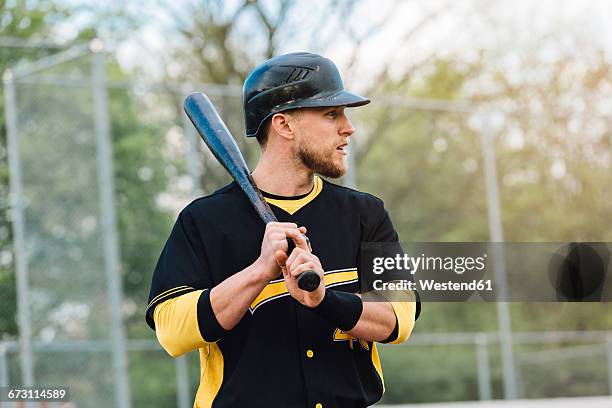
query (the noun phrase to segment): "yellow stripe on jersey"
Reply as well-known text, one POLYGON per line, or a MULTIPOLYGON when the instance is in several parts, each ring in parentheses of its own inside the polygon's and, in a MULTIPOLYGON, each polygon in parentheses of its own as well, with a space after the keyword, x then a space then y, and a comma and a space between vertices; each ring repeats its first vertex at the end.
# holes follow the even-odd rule
POLYGON ((324 283, 326 287, 343 283, 347 283, 351 281, 357 281, 358 275, 356 268, 351 270, 346 270, 332 271, 325 273, 324 278, 324 283))
POLYGON ((268 203, 280 208, 292 215, 307 204, 316 198, 322 190, 323 186, 323 183, 320 177, 315 175, 314 178, 314 186, 312 190, 309 194, 302 198, 298 199, 276 199, 265 197, 265 199, 268 203))
POLYGON ((203 290, 198 290, 165 301, 157 305, 154 310, 153 314, 156 330, 156 335, 160 344, 172 357, 176 357, 196 349, 204 346, 208 343, 203 339, 198 325, 197 312, 197 306, 199 298, 203 290))
POLYGON ((212 343, 207 345, 199 350, 200 358, 200 384, 197 391, 194 404, 194 408, 210 408, 214 399, 219 391, 223 380, 224 362, 223 356, 221 351, 216 343, 212 343))
POLYGON ((289 294, 283 280, 269 283, 255 299, 250 306, 252 310, 256 309, 259 305, 263 303, 278 297, 289 294))
POLYGON ((385 388, 383 375, 381 362, 378 353, 376 345, 374 341, 371 354, 372 362, 373 365, 380 378, 382 385, 383 389, 383 393, 385 392, 385 388))
MULTIPOLYGON (((289 295, 283 280, 277 280, 269 283, 250 305, 251 310, 253 311, 262 304, 277 298, 289 295)), ((346 270, 341 270, 325 272, 324 277, 324 283, 326 287, 336 286, 341 284, 345 284, 353 281, 357 281, 358 277, 357 269, 348 269, 346 270)))
POLYGON ((169 296, 173 294, 182 290, 193 289, 190 286, 182 285, 165 291, 160 294, 159 294, 152 299, 148 306, 149 307, 154 303, 164 297, 169 296))

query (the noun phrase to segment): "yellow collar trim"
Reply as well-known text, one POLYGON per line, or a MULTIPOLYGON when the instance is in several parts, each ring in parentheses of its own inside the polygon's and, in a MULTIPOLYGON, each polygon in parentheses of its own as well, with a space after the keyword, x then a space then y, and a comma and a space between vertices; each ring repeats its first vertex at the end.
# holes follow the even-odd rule
POLYGON ((314 186, 312 190, 309 194, 302 198, 298 199, 276 199, 265 197, 265 199, 268 203, 280 208, 292 215, 307 204, 313 200, 319 195, 322 190, 323 186, 323 181, 319 176, 315 175, 314 178, 314 186))

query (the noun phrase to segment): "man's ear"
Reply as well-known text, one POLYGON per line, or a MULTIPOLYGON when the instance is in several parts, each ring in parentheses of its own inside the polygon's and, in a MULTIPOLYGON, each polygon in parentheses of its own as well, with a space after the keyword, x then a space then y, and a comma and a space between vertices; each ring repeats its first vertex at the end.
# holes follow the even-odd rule
POLYGON ((293 129, 295 119, 289 115, 281 112, 273 115, 271 119, 270 126, 279 136, 287 140, 292 140, 294 137, 293 129))

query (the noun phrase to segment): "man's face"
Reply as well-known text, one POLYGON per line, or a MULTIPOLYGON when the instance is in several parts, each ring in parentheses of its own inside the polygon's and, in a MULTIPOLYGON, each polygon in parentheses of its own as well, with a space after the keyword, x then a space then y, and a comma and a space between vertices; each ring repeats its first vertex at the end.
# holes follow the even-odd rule
POLYGON ((346 159, 349 138, 355 131, 348 118, 345 114, 345 107, 330 107, 326 108, 304 108, 296 115, 297 123, 295 130, 295 138, 294 151, 299 160, 314 172, 326 177, 337 178, 345 174, 347 168, 346 159))

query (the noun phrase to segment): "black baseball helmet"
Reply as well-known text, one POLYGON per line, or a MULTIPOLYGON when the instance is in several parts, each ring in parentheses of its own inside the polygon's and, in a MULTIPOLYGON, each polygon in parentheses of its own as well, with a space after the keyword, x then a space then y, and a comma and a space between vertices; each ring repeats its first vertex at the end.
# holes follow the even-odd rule
POLYGON ((371 101, 367 98, 348 92, 344 88, 340 74, 334 63, 329 59, 316 54, 304 52, 296 52, 275 57, 268 60, 254 69, 246 79, 243 88, 243 105, 245 117, 246 136, 251 137, 257 135, 266 119, 277 113, 297 108, 345 106, 350 107, 365 105, 371 101))

